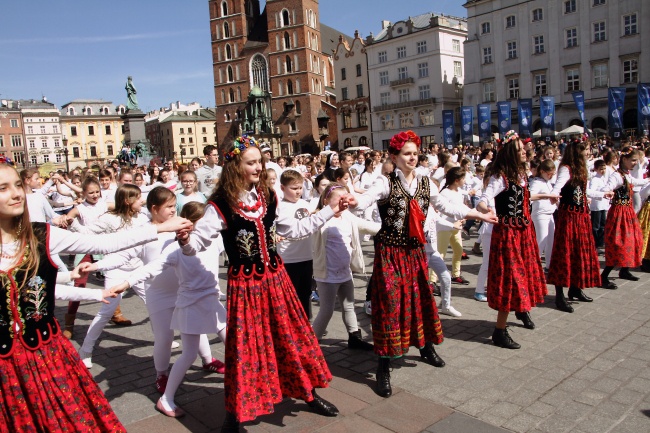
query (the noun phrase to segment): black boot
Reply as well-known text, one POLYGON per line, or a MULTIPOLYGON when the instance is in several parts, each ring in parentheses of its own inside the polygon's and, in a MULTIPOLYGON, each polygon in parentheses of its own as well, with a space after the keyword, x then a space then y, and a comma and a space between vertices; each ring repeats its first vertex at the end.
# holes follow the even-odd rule
POLYGON ((368 351, 372 351, 374 348, 373 344, 366 342, 362 340, 361 332, 362 331, 358 330, 349 334, 348 345, 348 349, 352 349, 368 351))
POLYGON ((436 352, 434 347, 432 343, 426 342, 424 348, 420 349, 420 354, 422 359, 426 360, 426 362, 434 366, 440 368, 445 366, 445 362, 436 352))
POLYGON ((650 260, 648 259, 642 259, 642 261, 641 270, 644 272, 650 273, 650 260))
POLYGON ((619 274, 619 278, 631 281, 639 281, 640 278, 630 273, 629 268, 624 268, 620 270, 619 274))
POLYGON ((571 300, 577 300, 583 302, 591 302, 594 300, 590 297, 586 296, 582 289, 580 289, 576 287, 571 286, 568 291, 568 298, 571 300))
POLYGON ((531 318, 530 313, 528 312, 515 312, 515 315, 517 319, 522 321, 523 322, 523 326, 527 329, 535 329, 535 325, 531 318))
POLYGON ((614 290, 618 289, 618 286, 607 277, 605 277, 601 276, 601 286, 599 287, 610 290, 614 290))
POLYGON ((520 349, 521 346, 517 343, 510 337, 507 328, 503 329, 495 328, 492 336, 492 340, 495 345, 502 348, 513 349, 520 349))
POLYGON ((556 307, 558 310, 566 312, 571 313, 574 311, 573 307, 568 304, 564 296, 563 289, 564 288, 560 286, 556 286, 555 291, 556 289, 556 294, 555 303, 556 307))
POLYGON ((390 397, 392 394, 392 388, 390 382, 390 372, 391 366, 389 358, 379 358, 377 371, 376 378, 376 392, 379 396, 384 397, 390 397))
POLYGON ((226 416, 223 424, 221 429, 221 433, 239 433, 239 423, 236 418, 235 415, 230 412, 226 411, 226 416))
POLYGON ((314 399, 306 404, 316 413, 324 416, 331 417, 336 417, 339 413, 338 409, 331 403, 318 396, 315 389, 311 391, 314 399))

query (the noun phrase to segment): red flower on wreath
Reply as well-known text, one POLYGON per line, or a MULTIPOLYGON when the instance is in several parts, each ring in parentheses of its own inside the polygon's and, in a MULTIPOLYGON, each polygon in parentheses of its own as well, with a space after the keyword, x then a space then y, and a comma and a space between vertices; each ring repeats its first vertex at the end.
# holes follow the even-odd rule
POLYGON ((397 134, 393 136, 390 142, 389 147, 399 152, 407 142, 413 142, 419 149, 421 141, 418 135, 409 129, 408 131, 404 131, 397 134))

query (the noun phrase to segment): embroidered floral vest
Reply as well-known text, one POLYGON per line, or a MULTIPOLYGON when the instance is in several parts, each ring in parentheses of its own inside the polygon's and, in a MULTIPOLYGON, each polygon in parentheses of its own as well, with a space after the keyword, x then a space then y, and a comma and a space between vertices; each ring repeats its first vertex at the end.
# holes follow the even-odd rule
MULTIPOLYGON (((426 217, 428 211, 430 199, 430 186, 428 177, 423 177, 418 181, 418 185, 413 197, 406 191, 396 173, 391 173, 388 177, 390 188, 390 192, 388 197, 377 202, 379 212, 382 222, 382 226, 380 230, 376 235, 376 239, 386 245, 397 246, 409 246, 414 247, 423 245, 414 237, 409 237, 409 231, 408 227, 409 219, 409 203, 411 199, 415 199, 426 217)), ((424 220, 422 224, 424 227, 424 220)))
POLYGON ((631 206, 632 188, 631 184, 629 183, 625 174, 620 172, 619 173, 623 179, 623 185, 618 188, 614 190, 614 197, 611 203, 612 205, 621 206, 631 206))
POLYGON ((276 213, 277 201, 273 192, 271 196, 271 203, 267 204, 263 194, 259 193, 262 201, 261 214, 256 218, 249 217, 239 210, 233 210, 222 198, 211 204, 215 206, 226 222, 227 229, 222 232, 224 247, 230 263, 228 275, 234 277, 242 276, 248 278, 254 275, 261 276, 268 270, 275 271, 283 263, 277 252, 276 243, 276 213))
POLYGON ((530 204, 530 195, 527 183, 523 186, 516 183, 511 183, 504 177, 506 188, 501 192, 495 196, 495 210, 500 223, 506 226, 515 227, 529 226, 530 222, 531 205, 530 204))
POLYGON ((38 240, 39 266, 37 273, 20 288, 26 272, 20 266, 24 257, 16 267, 4 272, 0 272, 0 279, 2 286, 0 290, 0 358, 10 357, 16 344, 21 344, 29 350, 35 350, 48 343, 54 335, 60 332, 58 324, 54 317, 56 276, 58 271, 57 267, 52 264, 47 249, 48 225, 44 223, 32 223, 34 234, 38 240))
POLYGON ((560 208, 571 212, 582 213, 588 213, 589 209, 586 192, 587 188, 587 181, 577 183, 579 182, 573 180, 573 177, 565 184, 560 193, 561 197, 559 203, 560 208))

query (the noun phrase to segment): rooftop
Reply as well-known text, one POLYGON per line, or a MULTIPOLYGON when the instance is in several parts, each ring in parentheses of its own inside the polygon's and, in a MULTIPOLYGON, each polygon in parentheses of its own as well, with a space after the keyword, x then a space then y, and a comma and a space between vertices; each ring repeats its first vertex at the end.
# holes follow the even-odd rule
POLYGON ((367 41, 374 43, 420 31, 433 27, 440 26, 459 29, 467 31, 467 22, 466 18, 450 16, 439 13, 427 13, 392 23, 384 20, 382 29, 375 37, 371 34, 367 41), (399 29, 394 33, 392 30, 396 28, 399 29), (402 30, 406 27, 406 33, 402 30))

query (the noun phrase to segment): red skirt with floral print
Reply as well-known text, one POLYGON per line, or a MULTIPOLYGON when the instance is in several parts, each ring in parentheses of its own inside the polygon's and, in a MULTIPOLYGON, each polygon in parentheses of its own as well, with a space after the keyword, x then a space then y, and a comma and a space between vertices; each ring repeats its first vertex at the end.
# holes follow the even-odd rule
POLYGON ((443 342, 442 328, 432 289, 428 281, 428 267, 424 247, 413 248, 389 246, 376 242, 373 273, 371 283, 372 323, 374 350, 377 355, 384 357, 400 357, 407 353, 410 346, 421 348, 428 342, 439 344, 443 342))
POLYGON ((600 266, 593 236, 589 214, 582 212, 574 212, 564 209, 559 209, 552 254, 547 283, 565 287, 574 287, 582 289, 593 287, 599 287, 601 283, 600 272, 600 266))
POLYGON ((312 328, 283 265, 279 264, 278 270, 268 270, 261 276, 254 274, 249 277, 228 275, 228 308, 225 371, 226 409, 243 422, 274 411, 274 405, 287 397, 311 401, 313 388, 327 388, 332 377, 312 328))
POLYGON ((26 349, 19 341, 15 339, 13 353, 7 358, 0 358, 0 432, 75 432, 126 432, 88 370, 79 359, 77 352, 70 342, 59 332, 48 343, 35 350, 26 349))
POLYGON ((517 227, 512 227, 501 224, 494 225, 491 241, 489 261, 488 279, 486 292, 490 308, 500 311, 509 312, 527 312, 538 303, 543 303, 547 289, 533 224, 527 226, 517 227))
POLYGON ((628 267, 632 268, 640 266, 643 252, 643 236, 638 219, 631 204, 629 205, 612 205, 608 212, 605 228, 605 256, 606 266, 619 267, 628 267))

